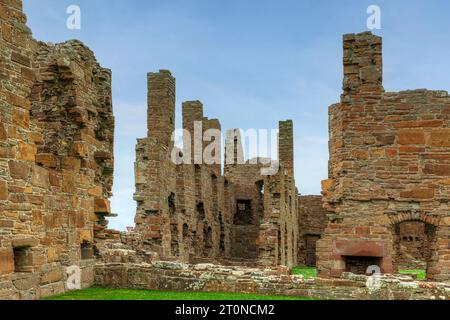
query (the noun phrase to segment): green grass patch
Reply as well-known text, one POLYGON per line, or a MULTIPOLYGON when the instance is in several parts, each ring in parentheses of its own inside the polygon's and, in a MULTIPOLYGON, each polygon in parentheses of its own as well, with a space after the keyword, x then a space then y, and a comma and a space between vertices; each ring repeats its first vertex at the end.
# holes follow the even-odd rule
POLYGON ((399 273, 405 275, 415 275, 417 276, 417 280, 423 281, 426 280, 426 270, 422 270, 418 269, 419 270, 399 270, 399 273))
POLYGON ((298 297, 272 296, 267 296, 247 294, 225 293, 186 292, 166 292, 156 291, 136 290, 118 289, 96 288, 91 288, 82 290, 69 292, 63 295, 51 297, 44 300, 311 300, 313 299, 298 297))
POLYGON ((313 267, 298 266, 298 267, 293 268, 292 273, 294 275, 303 275, 305 279, 317 278, 317 269, 313 267))

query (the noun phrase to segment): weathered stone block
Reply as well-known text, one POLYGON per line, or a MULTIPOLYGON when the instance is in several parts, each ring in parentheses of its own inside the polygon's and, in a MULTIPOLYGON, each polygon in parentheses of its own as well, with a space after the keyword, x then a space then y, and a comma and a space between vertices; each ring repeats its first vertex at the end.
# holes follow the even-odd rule
POLYGON ((39 166, 35 165, 33 166, 31 182, 33 186, 39 187, 44 189, 48 189, 50 184, 49 179, 49 175, 48 170, 39 166))
POLYGON ((14 248, 27 247, 34 247, 38 245, 39 244, 39 240, 35 238, 31 237, 28 237, 24 238, 17 238, 12 241, 12 245, 14 248))
POLYGON ((36 156, 36 163, 48 168, 56 168, 57 166, 57 157, 51 154, 39 154, 37 155, 36 156))
POLYGON ((13 251, 10 249, 0 249, 0 276, 14 272, 14 258, 13 251))
POLYGON ((28 179, 30 172, 30 165, 26 162, 18 161, 14 161, 12 160, 8 162, 8 164, 9 168, 11 177, 15 179, 19 179, 24 180, 28 179))
POLYGON ((33 144, 29 144, 22 141, 19 141, 19 145, 17 159, 20 160, 25 160, 34 161, 36 156, 37 150, 36 146, 33 144))
POLYGON ((435 129, 430 132, 428 136, 427 143, 428 145, 436 147, 450 147, 450 129, 446 128, 444 129, 435 129))
POLYGON ((424 130, 420 128, 416 129, 402 129, 398 130, 398 143, 402 145, 410 145, 425 144, 425 139, 424 130))
POLYGON ((426 163, 423 169, 423 173, 426 174, 428 174, 440 176, 450 176, 450 165, 436 164, 426 163))
POLYGON ((6 181, 0 180, 0 200, 6 200, 8 197, 8 186, 6 181))

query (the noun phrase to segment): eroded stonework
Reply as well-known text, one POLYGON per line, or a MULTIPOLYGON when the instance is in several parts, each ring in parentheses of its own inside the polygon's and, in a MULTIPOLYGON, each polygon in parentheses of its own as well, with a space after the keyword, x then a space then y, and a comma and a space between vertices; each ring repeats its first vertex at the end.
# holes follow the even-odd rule
POLYGON ((362 273, 369 265, 379 265, 383 273, 397 272, 400 266, 405 264, 405 253, 414 254, 414 248, 405 249, 405 238, 419 242, 423 249, 421 258, 427 266, 427 275, 429 280, 446 281, 450 280, 450 214, 448 208, 450 189, 450 98, 447 92, 422 90, 406 91, 395 93, 385 92, 382 83, 382 39, 369 33, 344 35, 344 90, 340 103, 330 107, 330 151, 329 180, 323 182, 324 205, 330 211, 328 227, 318 245, 318 266, 320 274, 326 276, 340 276, 344 271, 355 270, 362 273), (422 226, 421 235, 417 235, 420 229, 410 230, 407 236, 404 224, 415 222, 422 226))
POLYGON ((0 282, 0 298, 33 299, 64 292, 67 288, 67 268, 74 265, 81 269, 81 285, 85 287, 94 284, 94 241, 115 234, 105 230, 106 222, 105 218, 110 212, 108 199, 111 195, 113 167, 113 139, 114 121, 111 102, 111 72, 98 65, 92 52, 77 40, 55 45, 35 41, 26 25, 26 18, 22 11, 22 2, 17 0, 1 0, 0 5, 0 56, 0 282))
POLYGON ((204 118, 202 102, 197 101, 183 102, 184 150, 175 148, 172 135, 175 131, 175 79, 168 70, 148 74, 148 138, 138 140, 136 149, 137 159, 135 164, 136 176, 136 192, 134 198, 137 202, 136 227, 135 231, 141 235, 145 250, 157 252, 160 259, 190 262, 215 261, 261 265, 286 265, 292 267, 297 263, 297 239, 298 235, 296 203, 297 193, 293 176, 293 121, 280 122, 279 147, 280 161, 276 163, 280 168, 271 175, 264 175, 263 168, 275 163, 259 161, 255 159, 245 162, 239 130, 227 131, 224 175, 221 166, 221 124, 217 119, 204 118), (209 162, 202 156, 214 145, 213 157, 216 161, 209 162), (212 129, 218 134, 204 139, 212 129), (181 163, 176 163, 176 158, 184 159, 181 163))
POLYGON ((278 159, 244 159, 241 132, 235 129, 227 131, 223 150, 219 120, 205 118, 201 101, 183 102, 183 149, 175 147, 172 136, 175 130, 176 98, 175 78, 166 70, 148 74, 148 136, 137 142, 135 167, 137 208, 134 231, 121 233, 107 228, 113 179, 113 149, 114 121, 111 98, 111 72, 98 64, 93 53, 78 40, 52 45, 35 41, 27 27, 20 0, 0 0, 0 299, 36 299, 68 291, 70 283, 68 271, 74 267, 80 271, 79 285, 84 288, 93 285, 142 289, 239 292, 294 295, 336 299, 449 299, 450 261, 450 214, 448 210, 450 183, 450 98, 446 92, 422 90, 388 93, 382 87, 382 39, 368 33, 344 35, 344 91, 340 103, 330 107, 330 147, 329 180, 323 181, 323 196, 300 196, 294 178, 294 138, 292 121, 279 122, 278 159), (294 265, 317 265, 320 277, 312 280, 290 274, 294 265), (419 282, 409 276, 392 276, 398 269, 426 268, 428 280, 445 282, 419 282), (375 271, 374 266, 381 266, 380 287, 376 289, 366 273, 375 271), (204 162, 203 155, 209 153, 215 162, 204 162))

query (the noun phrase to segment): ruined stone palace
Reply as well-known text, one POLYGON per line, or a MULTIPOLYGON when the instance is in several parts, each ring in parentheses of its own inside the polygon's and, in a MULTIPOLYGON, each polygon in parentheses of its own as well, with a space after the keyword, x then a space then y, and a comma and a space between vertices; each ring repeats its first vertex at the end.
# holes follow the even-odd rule
POLYGON ((148 138, 138 140, 136 151, 136 193, 134 198, 137 202, 136 231, 143 237, 145 249, 158 253, 160 259, 194 262, 222 260, 232 260, 266 266, 286 265, 291 267, 297 264, 298 227, 297 210, 297 192, 294 179, 293 126, 292 121, 279 122, 279 161, 272 175, 264 174, 264 162, 269 170, 273 161, 244 161, 243 141, 238 129, 229 130, 226 138, 224 175, 221 166, 221 125, 218 120, 205 117, 202 103, 198 101, 183 102, 183 128, 185 133, 183 150, 175 148, 172 136, 175 131, 175 79, 168 70, 148 74, 148 138), (215 156, 218 161, 207 165, 202 157, 209 145, 204 138, 208 129, 216 129, 219 136, 209 138, 218 145, 215 156), (188 163, 176 164, 173 158, 174 149, 181 156, 191 159, 188 163))
POLYGON ((206 118, 200 101, 182 102, 183 148, 177 147, 171 137, 175 130, 176 98, 176 79, 167 69, 148 74, 148 136, 137 140, 135 170, 136 190, 134 196, 137 206, 134 231, 123 232, 107 229, 107 218, 114 217, 109 204, 113 181, 114 120, 111 95, 111 71, 100 66, 93 53, 79 41, 74 40, 58 44, 47 44, 35 40, 27 26, 21 0, 0 0, 0 299, 37 299, 95 285, 106 287, 182 291, 214 291, 309 296, 332 299, 450 299, 450 98, 446 92, 421 90, 392 93, 385 92, 382 85, 382 40, 370 33, 344 35, 344 78, 341 102, 330 108, 330 147, 329 178, 322 183, 323 195, 305 196, 298 193, 294 176, 294 124, 291 120, 279 122, 278 159, 244 159, 244 138, 238 129, 226 130, 224 146, 219 136, 207 133, 222 130, 219 120, 206 118), (382 287, 375 290, 366 286, 368 266, 380 266, 382 287), (308 279, 290 274, 296 265, 317 266, 319 279, 308 279), (428 283, 422 283, 409 276, 398 276, 399 269, 427 269, 428 283), (208 151, 216 162, 199 161, 208 151))

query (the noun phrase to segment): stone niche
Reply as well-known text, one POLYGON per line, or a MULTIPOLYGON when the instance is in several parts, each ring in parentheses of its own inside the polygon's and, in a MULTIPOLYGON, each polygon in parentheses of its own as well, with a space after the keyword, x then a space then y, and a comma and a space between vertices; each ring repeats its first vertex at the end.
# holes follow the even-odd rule
POLYGON ((392 273, 391 261, 388 255, 388 243, 379 241, 369 241, 347 240, 341 240, 333 242, 333 255, 334 267, 332 271, 333 274, 339 276, 344 272, 351 272, 357 274, 370 274, 374 266, 379 266, 381 273, 392 273))

